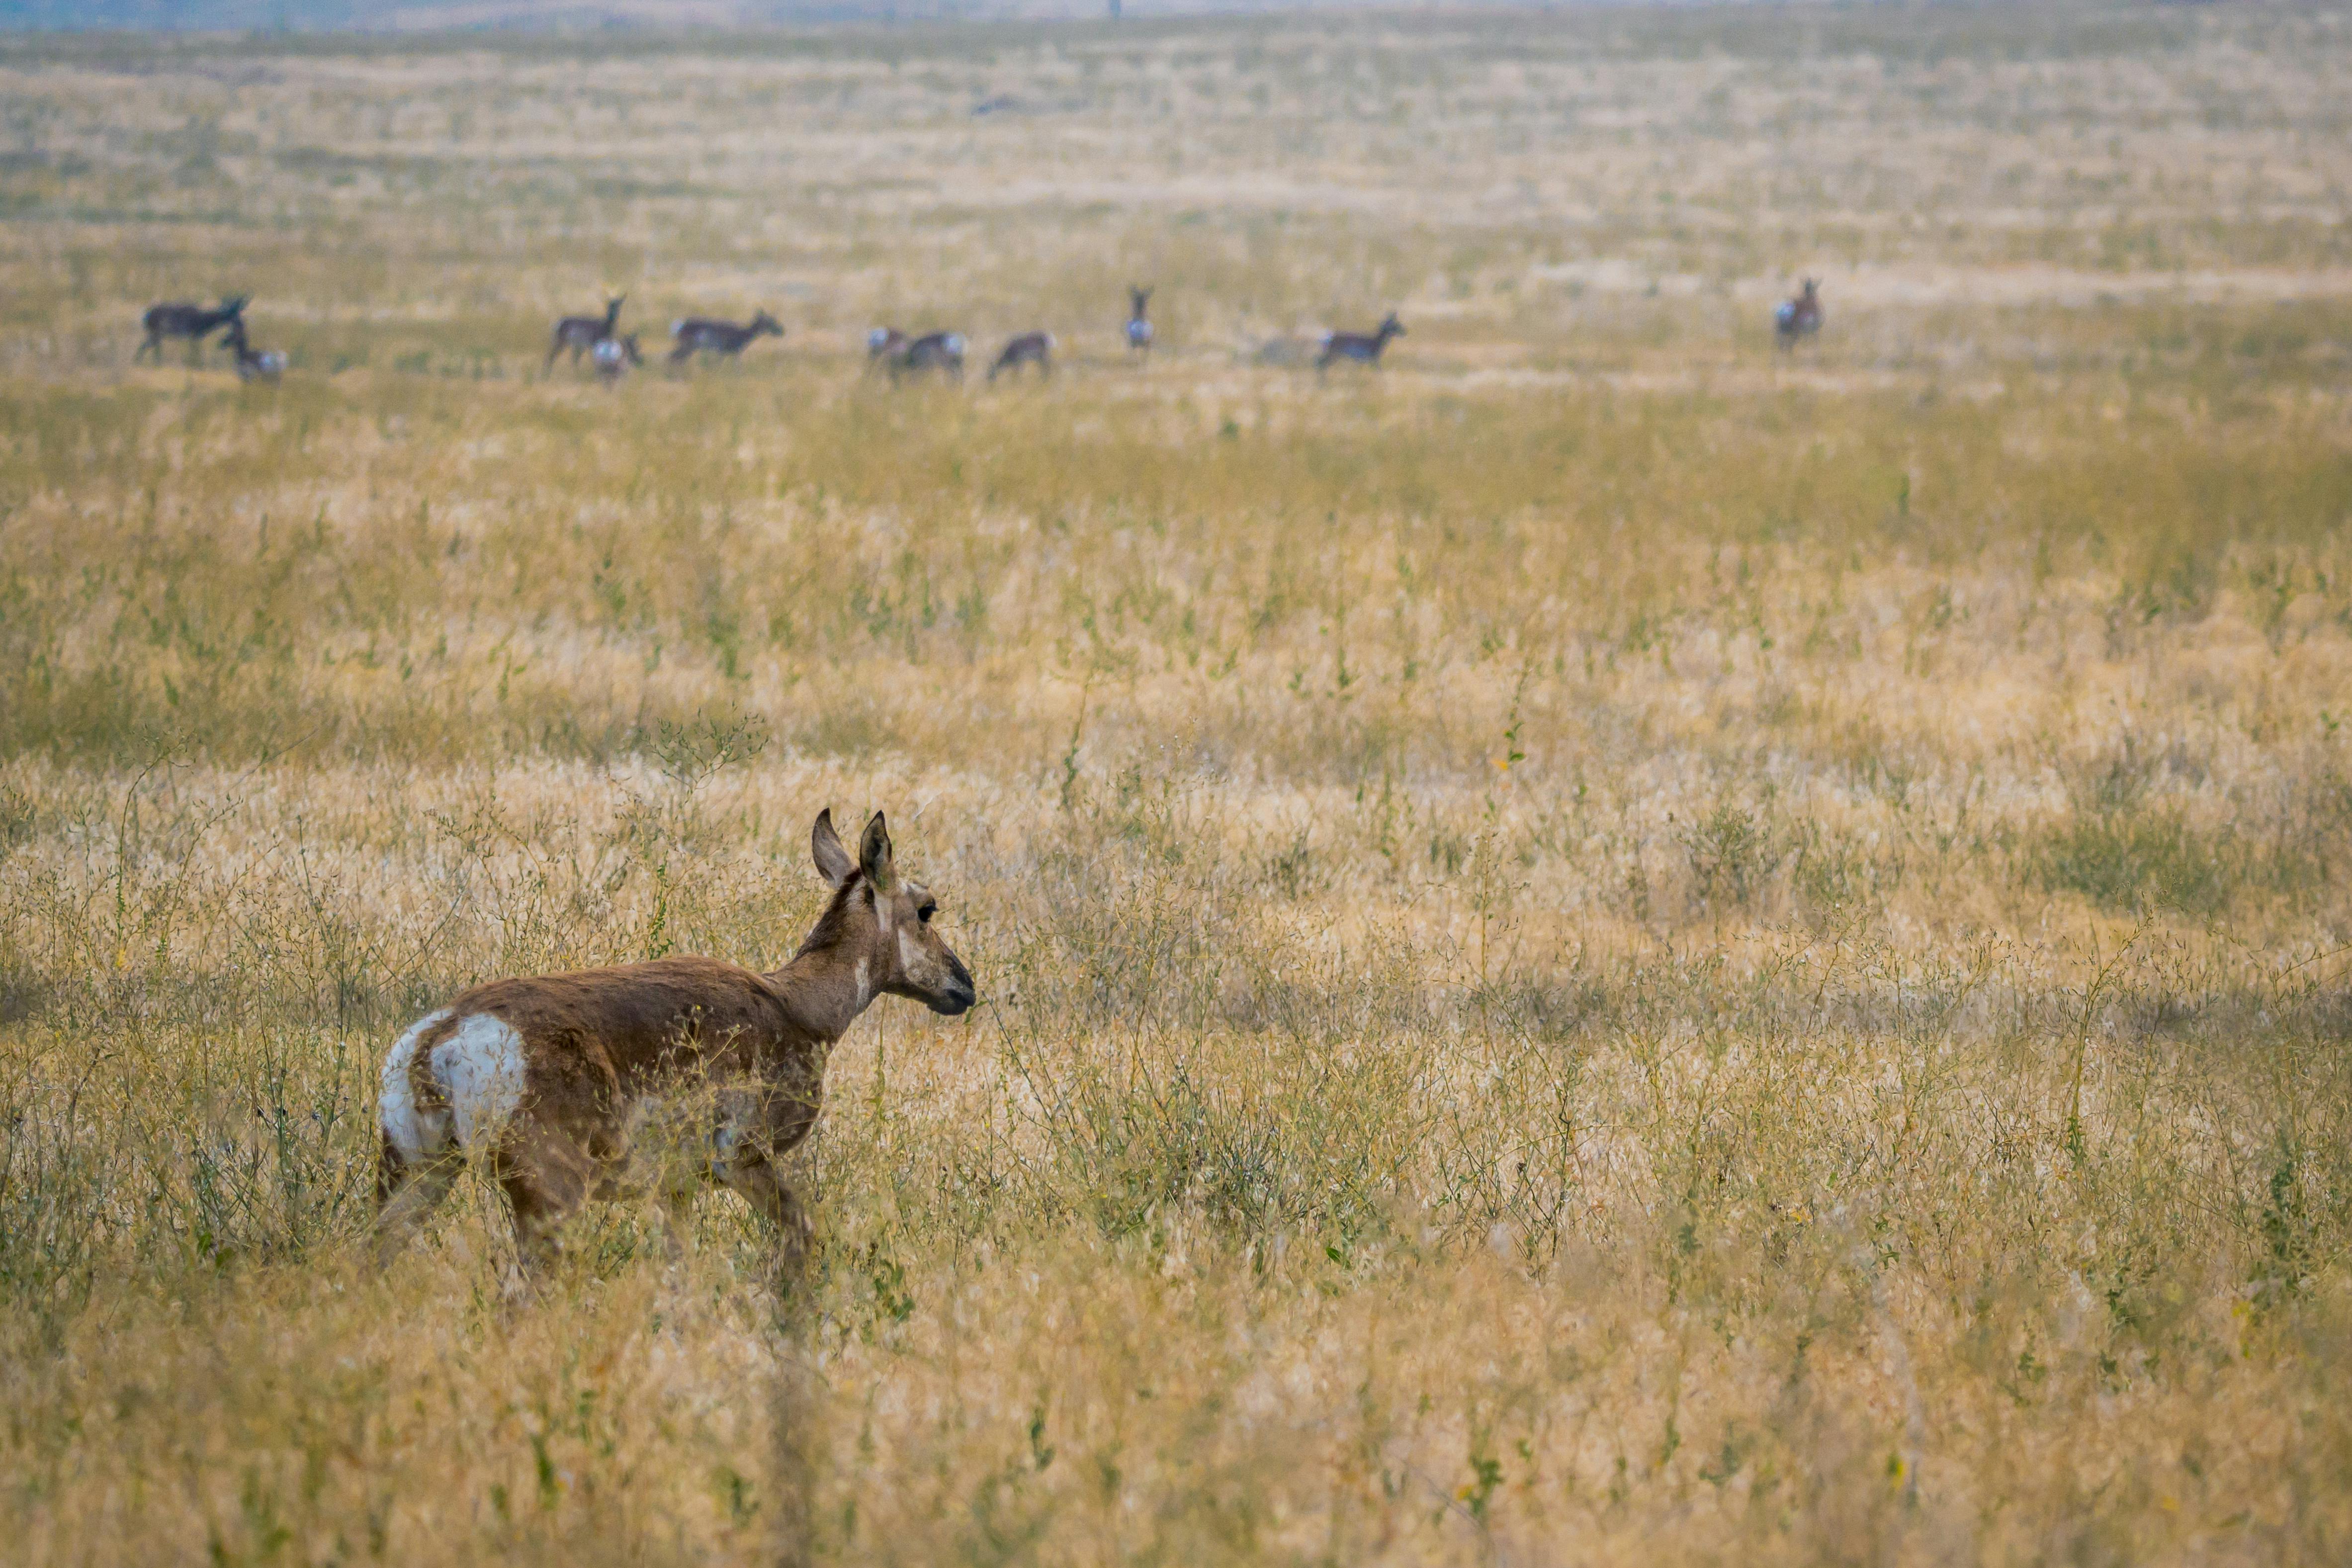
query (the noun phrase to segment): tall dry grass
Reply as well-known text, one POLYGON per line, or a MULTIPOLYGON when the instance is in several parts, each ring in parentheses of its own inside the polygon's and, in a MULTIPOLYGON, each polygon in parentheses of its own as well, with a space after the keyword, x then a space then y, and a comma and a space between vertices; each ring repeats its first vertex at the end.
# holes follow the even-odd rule
POLYGON ((0 1529, 24 1561, 2335 1562, 2347 1546, 2352 1060, 2345 1052, 2352 608, 2340 16, 2261 12, 1592 13, 572 40, 17 40, 2 50, 0 311, 0 1529), (634 1211, 596 1213, 528 1310, 497 1300, 504 1221, 482 1188, 385 1279, 364 1273, 376 1061, 396 1025, 477 978, 689 951, 781 963, 819 907, 805 829, 820 805, 887 808, 987 999, 960 1025, 885 1004, 836 1052, 825 1121, 800 1163, 822 1235, 807 1289, 774 1299, 747 1216, 713 1195, 678 1265, 634 1211), (771 303, 792 331, 734 366, 605 386, 540 367, 547 317, 626 286, 633 324, 771 303), (871 321, 1064 335, 1066 369, 1045 385, 894 388, 858 371, 871 321), (239 388, 217 354, 132 367, 135 311, 152 297, 247 289, 285 384, 239 388), (1259 346, 1397 306, 1412 330, 1378 378, 1269 369, 1259 346), (1826 273, 1830 329, 1800 356, 1774 357, 1768 304, 1798 270, 1826 273), (1126 280, 1158 280, 1160 351, 1138 369, 1117 342, 1126 280))

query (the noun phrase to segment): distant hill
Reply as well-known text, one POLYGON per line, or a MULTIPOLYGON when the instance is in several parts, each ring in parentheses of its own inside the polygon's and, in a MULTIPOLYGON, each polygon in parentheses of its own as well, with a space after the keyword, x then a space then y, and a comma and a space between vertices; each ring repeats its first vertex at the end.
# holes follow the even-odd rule
MULTIPOLYGON (((0 0, 0 31, 40 29, 111 29, 233 32, 266 30, 406 32, 459 29, 588 29, 610 27, 733 26, 839 21, 1100 17, 1110 0, 0 0)), ((1293 0, 1121 0, 1130 16, 1310 8, 1293 0)))

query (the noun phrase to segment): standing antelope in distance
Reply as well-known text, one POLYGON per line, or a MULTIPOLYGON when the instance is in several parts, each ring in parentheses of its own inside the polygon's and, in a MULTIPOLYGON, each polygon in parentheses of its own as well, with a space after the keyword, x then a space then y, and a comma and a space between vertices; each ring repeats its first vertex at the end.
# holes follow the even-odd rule
POLYGON ((894 365, 898 357, 903 353, 909 340, 904 332, 896 328, 876 327, 869 331, 866 340, 868 353, 867 369, 869 373, 878 364, 894 365))
POLYGON ((274 384, 280 379, 286 365, 285 354, 276 351, 254 351, 250 346, 242 317, 232 322, 224 342, 235 356, 236 369, 240 380, 249 383, 258 379, 274 384))
POLYGON ((543 369, 551 368, 558 355, 567 348, 571 351, 572 363, 576 366, 583 352, 593 352, 595 346, 614 336, 625 295, 608 299, 604 315, 601 318, 584 315, 564 317, 557 322, 543 369))
POLYGON ((1347 359, 1378 369, 1382 353, 1391 338, 1405 335, 1405 329, 1392 310, 1371 334, 1335 332, 1326 334, 1316 363, 1318 372, 1326 371, 1335 360, 1347 359))
POLYGON ((887 361, 894 382, 905 374, 936 370, 961 383, 962 379, 967 342, 961 332, 934 332, 907 342, 887 361))
POLYGON ((698 352, 712 352, 725 357, 738 357, 749 344, 761 335, 783 336, 783 328, 763 309, 748 324, 740 325, 722 320, 691 317, 674 321, 670 330, 676 343, 668 357, 672 365, 686 362, 698 352))
POLYGON ((1142 288, 1129 285, 1130 316, 1125 326, 1125 334, 1132 355, 1148 358, 1154 338, 1154 329, 1147 315, 1149 300, 1157 287, 1142 288))
POLYGON ((189 339, 191 361, 207 336, 223 327, 239 324, 249 296, 225 296, 217 309, 207 310, 196 304, 182 302, 158 303, 143 312, 142 322, 145 336, 133 356, 134 363, 152 349, 160 363, 165 338, 189 339))
POLYGON ((992 384, 1001 373, 1018 370, 1023 365, 1034 364, 1043 377, 1049 378, 1052 373, 1052 352, 1057 342, 1050 332, 1034 331, 1016 336, 1010 340, 988 371, 986 379, 992 384))
POLYGON ((1822 324, 1822 313, 1818 292, 1818 279, 1809 278, 1802 279, 1801 294, 1781 302, 1776 309, 1774 321, 1777 347, 1791 351, 1801 339, 1818 333, 1822 324))
POLYGON ((559 1251, 559 1226, 583 1205, 659 1188, 674 1255, 696 1190, 705 1180, 737 1191, 776 1234, 787 1272, 801 1260, 813 1233, 808 1216, 777 1166, 780 1157, 806 1139, 819 1112, 828 1050, 877 995, 898 994, 954 1017, 976 1002, 971 976, 932 924, 939 905, 924 887, 898 874, 883 814, 869 820, 854 859, 835 834, 828 808, 814 819, 810 850, 831 900, 789 963, 767 974, 710 958, 688 956, 477 985, 410 1026, 384 1058, 379 1107, 381 1144, 373 1245, 378 1267, 386 1266, 446 1194, 466 1161, 476 1161, 506 1193, 525 1277, 559 1251), (641 1146, 649 1129, 685 1126, 692 1163, 648 1170, 641 1146))
POLYGON ((609 384, 617 383, 626 374, 630 367, 643 363, 638 333, 605 338, 594 343, 591 355, 596 375, 609 384))

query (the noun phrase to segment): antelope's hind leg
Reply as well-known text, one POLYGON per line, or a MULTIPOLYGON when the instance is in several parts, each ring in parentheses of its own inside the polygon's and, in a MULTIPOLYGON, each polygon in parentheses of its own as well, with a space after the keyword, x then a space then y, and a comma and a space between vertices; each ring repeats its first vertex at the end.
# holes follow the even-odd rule
POLYGON ((702 1183, 710 1179, 709 1133, 693 1157, 678 1144, 677 1124, 656 1100, 643 1099, 631 1107, 623 1121, 623 1142, 614 1149, 598 1151, 602 1175, 589 1195, 593 1201, 636 1202, 650 1196, 657 1203, 665 1258, 670 1264, 679 1262, 690 1248, 692 1203, 702 1183))
POLYGON ((373 1265, 379 1272, 384 1269, 422 1227, 450 1191, 462 1162, 454 1152, 411 1162, 404 1161, 386 1135, 380 1153, 377 1213, 373 1226, 372 1247, 373 1265))
POLYGON ((561 1230, 590 1197, 595 1173, 591 1155, 558 1131, 518 1126, 511 1129, 494 1163, 495 1176, 509 1205, 516 1247, 515 1270, 506 1284, 509 1296, 523 1295, 562 1254, 561 1230))

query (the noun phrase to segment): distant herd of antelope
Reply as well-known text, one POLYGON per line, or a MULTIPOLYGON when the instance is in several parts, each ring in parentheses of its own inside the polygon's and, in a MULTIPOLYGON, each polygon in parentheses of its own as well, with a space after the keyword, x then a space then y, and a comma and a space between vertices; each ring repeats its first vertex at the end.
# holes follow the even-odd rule
MULTIPOLYGON (((781 1284, 791 1285, 814 1231, 782 1162, 815 1127, 829 1050, 877 997, 897 994, 953 1017, 978 1003, 974 978, 933 923, 940 905, 926 888, 899 872, 883 814, 868 820, 854 856, 835 833, 829 810, 814 819, 809 850, 829 901, 789 963, 766 973, 718 959, 683 956, 560 974, 490 980, 418 1018, 388 1049, 380 1072, 374 1257, 382 1268, 425 1223, 469 1164, 502 1190, 516 1242, 507 1290, 522 1298, 562 1248, 564 1224, 589 1202, 651 1196, 660 1201, 668 1251, 681 1252, 693 1196, 706 1184, 728 1187, 745 1200, 772 1237, 781 1284)), ((194 352, 217 332, 245 381, 276 382, 285 356, 250 345, 239 295, 214 308, 162 303, 145 311, 138 357, 181 339, 194 352)), ((637 335, 619 331, 625 298, 611 298, 603 311, 557 321, 541 371, 567 353, 609 383, 643 363, 637 335)), ((968 344, 961 333, 877 328, 868 335, 868 363, 895 379, 932 373, 961 380, 968 344)), ((744 323, 692 316, 672 323, 670 363, 682 366, 702 353, 731 358, 782 327, 764 310, 744 323)), ((1320 339, 1318 369, 1344 362, 1373 367, 1404 327, 1392 311, 1370 333, 1331 332, 1320 339)), ((1050 376, 1056 338, 1042 330, 1013 336, 987 368, 989 380, 1031 366, 1050 376)), ((1774 315, 1775 342, 1785 349, 1821 330, 1818 284, 1811 279, 1774 315)), ((1150 288, 1131 288, 1124 339, 1138 362, 1153 350, 1150 288)))
MULTIPOLYGON (((242 315, 250 297, 238 294, 210 309, 192 303, 158 303, 142 316, 144 337, 133 359, 152 352, 160 362, 166 339, 185 340, 193 354, 217 331, 241 380, 275 383, 287 366, 283 353, 252 349, 242 315)), ((550 370, 567 351, 574 367, 585 354, 599 380, 615 384, 644 363, 639 334, 618 330, 625 295, 608 298, 603 313, 566 316, 556 323, 541 371, 550 370)), ((961 382, 970 342, 961 332, 940 331, 914 336, 894 327, 876 327, 867 335, 867 368, 886 371, 893 382, 930 372, 961 382)), ((681 368, 703 353, 734 359, 761 335, 784 336, 784 328, 762 310, 746 323, 694 315, 672 321, 668 363, 681 368)), ((1330 331, 1320 336, 1313 363, 1319 373, 1342 361, 1377 369, 1389 342, 1407 331, 1393 310, 1370 332, 1330 331)), ((1773 320, 1776 347, 1786 351, 1820 331, 1823 321, 1817 279, 1806 278, 1799 294, 1778 304, 1773 320)), ((986 369, 987 381, 1033 366, 1041 377, 1051 376, 1057 340, 1051 331, 1034 331, 1012 336, 986 369)), ((1148 310, 1153 288, 1129 286, 1129 308, 1123 332, 1131 360, 1148 361, 1156 338, 1148 310)))
MULTIPOLYGON (((516 1245, 509 1292, 521 1296, 561 1247, 563 1224, 590 1201, 658 1197, 674 1256, 695 1194, 706 1183, 736 1191, 767 1225, 787 1284, 814 1232, 781 1163, 814 1128, 829 1049, 877 997, 897 994, 953 1017, 978 1003, 974 978, 933 923, 940 905, 926 888, 899 872, 884 815, 873 815, 853 856, 824 811, 814 819, 809 850, 829 901, 789 963, 768 973, 708 957, 682 957, 478 984, 414 1022, 389 1048, 380 1070, 374 1254, 386 1266, 472 1165, 504 1192, 516 1245)), ((217 332, 245 381, 276 382, 286 367, 282 353, 253 348, 243 319, 247 297, 230 296, 215 308, 168 302, 147 310, 137 358, 182 339, 194 353, 217 332)), ((567 353, 610 383, 643 363, 637 334, 619 331, 625 298, 556 322, 541 372, 567 353)), ((961 380, 968 345, 962 333, 875 328, 867 338, 868 365, 898 379, 933 373, 961 380)), ((669 363, 679 367, 705 353, 730 359, 783 327, 764 310, 745 323, 692 316, 673 322, 669 363)), ((1314 363, 1375 366, 1405 327, 1392 311, 1372 331, 1325 333, 1314 363)), ((1822 329, 1818 281, 1810 279, 1774 313, 1775 345, 1787 350, 1822 329)), ((1043 330, 1013 335, 987 367, 989 380, 1029 367, 1050 376, 1056 338, 1043 330)), ((1131 287, 1124 336, 1130 357, 1146 361, 1155 342, 1149 287, 1131 287)))

